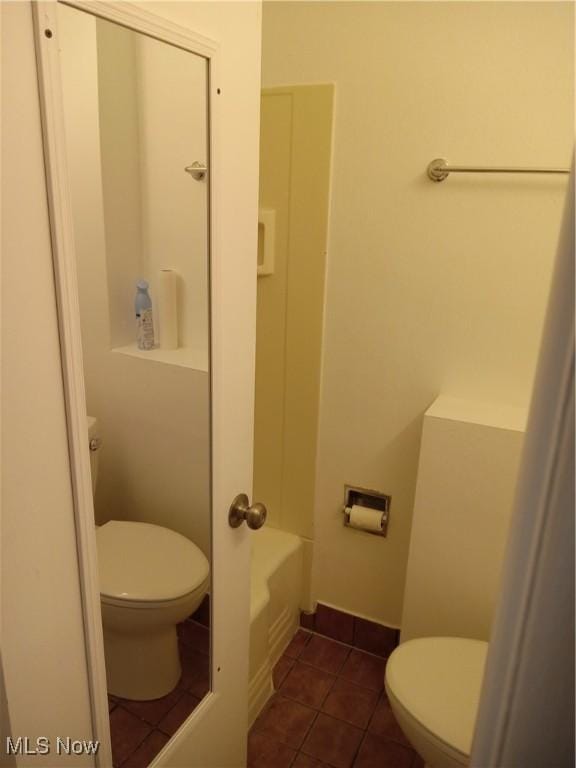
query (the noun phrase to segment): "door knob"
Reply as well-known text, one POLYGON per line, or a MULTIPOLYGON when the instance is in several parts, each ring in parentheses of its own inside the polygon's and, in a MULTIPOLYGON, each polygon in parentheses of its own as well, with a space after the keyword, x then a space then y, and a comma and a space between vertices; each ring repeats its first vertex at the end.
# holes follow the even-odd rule
POLYGON ((263 526, 267 517, 267 511, 265 506, 261 503, 256 503, 250 506, 247 494, 238 494, 234 500, 229 511, 229 523, 231 527, 236 528, 240 526, 245 520, 249 528, 256 530, 263 526))
POLYGON ((197 161, 196 161, 190 165, 185 167, 184 170, 191 175, 195 179, 199 181, 204 179, 208 170, 207 166, 197 161))

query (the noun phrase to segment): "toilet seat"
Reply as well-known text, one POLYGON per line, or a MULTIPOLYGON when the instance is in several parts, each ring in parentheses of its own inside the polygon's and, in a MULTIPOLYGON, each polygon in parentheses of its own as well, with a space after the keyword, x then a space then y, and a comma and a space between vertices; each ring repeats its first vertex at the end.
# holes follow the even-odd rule
POLYGON ((161 603, 181 601, 197 591, 205 592, 209 573, 209 562, 199 548, 187 538, 169 529, 152 524, 128 521, 110 521, 96 530, 101 598, 105 603, 137 608, 154 607, 161 603))
POLYGON ((390 657, 386 670, 386 689, 390 698, 427 736, 439 749, 459 764, 466 765, 470 754, 488 644, 482 641, 449 637, 434 637, 410 640, 399 646, 390 657))

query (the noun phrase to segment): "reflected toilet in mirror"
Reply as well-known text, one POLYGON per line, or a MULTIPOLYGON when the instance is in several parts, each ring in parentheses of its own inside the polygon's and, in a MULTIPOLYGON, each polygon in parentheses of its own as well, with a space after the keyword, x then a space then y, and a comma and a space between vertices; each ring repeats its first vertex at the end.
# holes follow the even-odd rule
MULTIPOLYGON (((192 615, 200 606, 207 593, 209 582, 209 562, 199 548, 189 539, 165 527, 141 522, 111 520, 96 529, 108 690, 110 694, 132 700, 157 699, 170 693, 178 683, 182 672, 179 654, 176 625, 192 615)), ((97 419, 88 416, 93 489, 95 493, 98 474, 98 456, 101 449, 97 419)))
POLYGON ((208 167, 207 64, 203 57, 82 11, 59 4, 58 19, 66 156, 73 224, 87 414, 104 645, 114 763, 121 764, 128 756, 121 745, 132 730, 159 750, 179 728, 210 688, 210 405, 208 303, 208 173, 192 175, 185 169, 195 163, 208 167))

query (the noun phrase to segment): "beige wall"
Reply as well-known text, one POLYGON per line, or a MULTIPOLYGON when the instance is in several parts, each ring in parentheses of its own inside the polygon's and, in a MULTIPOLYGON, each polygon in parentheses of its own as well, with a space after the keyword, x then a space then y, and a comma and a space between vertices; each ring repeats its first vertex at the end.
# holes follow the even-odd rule
POLYGON ((430 160, 442 154, 455 163, 568 166, 572 144, 573 30, 571 5, 562 3, 272 3, 263 6, 263 86, 333 81, 336 86, 335 132, 315 517, 314 591, 316 599, 394 626, 400 623, 423 412, 441 392, 462 398, 525 406, 529 399, 566 182, 563 178, 467 176, 434 185, 423 175, 430 160), (341 511, 344 483, 377 488, 393 496, 389 531, 385 540, 343 528, 341 511))
MULTIPOLYGON (((144 235, 136 229, 140 219, 135 213, 134 194, 124 194, 124 186, 117 186, 118 166, 114 166, 115 150, 108 155, 108 141, 114 145, 115 131, 133 134, 139 111, 133 104, 118 124, 115 110, 108 108, 100 121, 98 85, 98 71, 95 18, 66 7, 60 9, 61 49, 67 142, 79 285, 85 376, 88 413, 98 419, 104 445, 99 452, 99 473, 95 503, 96 521, 101 524, 111 519, 131 519, 164 525, 194 540, 208 556, 210 552, 209 475, 209 410, 208 373, 111 352, 114 335, 111 322, 127 313, 109 314, 113 300, 123 296, 129 300, 127 311, 132 315, 135 281, 146 262, 138 248, 145 240, 155 253, 161 250, 149 230, 158 228, 158 213, 144 235)), ((139 173, 130 163, 134 156, 122 157, 120 167, 125 170, 134 185, 145 174, 147 191, 162 159, 156 150, 147 168, 139 173)), ((99 53, 116 58, 125 41, 98 24, 99 53)), ((122 94, 122 84, 105 81, 104 105, 111 103, 116 88, 122 94)), ((194 183, 179 167, 178 181, 194 183)), ((205 239, 206 223, 199 239, 205 239)))
POLYGON ((453 636, 489 640, 499 588, 501 571, 512 508, 526 421, 526 410, 509 406, 500 408, 441 396, 425 414, 423 426, 402 618, 402 641, 422 636, 453 636))

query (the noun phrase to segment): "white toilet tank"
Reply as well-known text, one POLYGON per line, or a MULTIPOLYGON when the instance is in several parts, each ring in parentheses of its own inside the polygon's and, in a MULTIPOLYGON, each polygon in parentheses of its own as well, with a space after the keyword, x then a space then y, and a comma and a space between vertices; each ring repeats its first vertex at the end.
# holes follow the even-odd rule
POLYGON ((90 460, 93 496, 95 492, 98 472, 98 464, 99 458, 98 454, 101 444, 101 440, 99 432, 99 426, 96 418, 87 415, 88 436, 90 452, 90 460))

